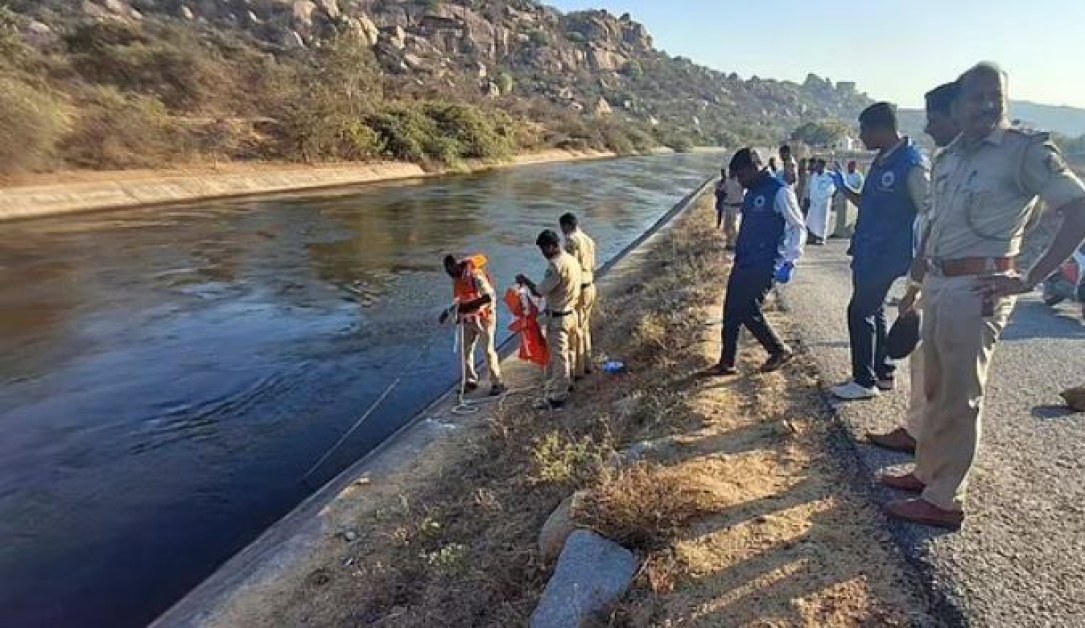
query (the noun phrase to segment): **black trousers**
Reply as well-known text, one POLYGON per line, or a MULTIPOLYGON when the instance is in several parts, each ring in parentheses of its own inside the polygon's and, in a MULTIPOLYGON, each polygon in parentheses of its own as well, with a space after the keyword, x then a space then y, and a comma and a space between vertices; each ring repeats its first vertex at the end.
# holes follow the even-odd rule
POLYGON ((901 275, 893 269, 873 268, 853 273, 853 294, 847 310, 852 366, 852 376, 855 382, 867 388, 873 387, 878 379, 887 380, 894 377, 895 365, 886 355, 887 326, 885 305, 888 294, 893 284, 901 275))
POLYGON ((772 264, 745 268, 736 267, 732 271, 728 281, 723 310, 723 346, 720 364, 730 367, 735 366, 741 327, 745 326, 769 354, 776 354, 785 350, 785 345, 766 320, 762 312, 762 308, 765 298, 775 283, 775 269, 772 264))

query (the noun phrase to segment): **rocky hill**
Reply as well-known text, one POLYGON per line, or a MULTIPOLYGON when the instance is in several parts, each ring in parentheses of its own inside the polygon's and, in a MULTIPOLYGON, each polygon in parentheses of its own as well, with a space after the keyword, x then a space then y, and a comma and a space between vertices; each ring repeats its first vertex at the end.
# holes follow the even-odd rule
MULTIPOLYGON (((8 0, 0 24, 9 59, 0 63, 0 77, 18 77, 27 102, 47 100, 63 110, 53 122, 62 146, 79 127, 88 107, 140 109, 133 116, 161 115, 176 130, 184 127, 191 153, 208 153, 208 144, 232 159, 259 156, 313 159, 365 158, 373 154, 438 159, 475 156, 460 137, 456 146, 425 136, 424 130, 447 136, 477 113, 506 150, 523 150, 545 145, 604 145, 625 153, 661 143, 680 148, 695 144, 774 143, 804 122, 837 119, 851 122, 869 99, 850 82, 836 83, 811 75, 801 84, 722 73, 656 50, 647 28, 627 15, 615 16, 604 11, 564 13, 530 0, 8 0), (334 129, 304 129, 306 115, 336 119, 334 129), (419 130, 420 147, 405 146, 396 129, 419 130), (301 102, 282 102, 287 95, 301 102)), ((62 158, 80 165, 113 167, 125 163, 95 163, 93 151, 75 159, 61 146, 62 158)))

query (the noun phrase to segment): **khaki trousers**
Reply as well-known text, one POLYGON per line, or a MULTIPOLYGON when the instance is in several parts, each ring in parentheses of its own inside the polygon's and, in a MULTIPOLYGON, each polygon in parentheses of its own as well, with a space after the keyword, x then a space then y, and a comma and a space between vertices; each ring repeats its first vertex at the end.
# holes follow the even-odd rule
MULTIPOLYGON (((909 358, 911 388, 906 423, 906 429, 913 438, 920 439, 923 428, 924 418, 927 412, 927 401, 925 389, 925 379, 926 367, 923 343, 921 341, 909 358)), ((916 301, 915 308, 922 311, 922 295, 916 301)), ((926 324, 925 315, 921 323, 926 324)))
POLYGON ((546 325, 546 334, 550 357, 550 361, 547 370, 546 397, 555 401, 565 401, 569 396, 569 389, 571 385, 572 365, 570 359, 572 355, 572 347, 571 340, 575 332, 577 318, 576 313, 559 317, 549 316, 546 325))
POLYGON ((833 209, 835 213, 835 227, 831 237, 840 238, 847 238, 851 236, 850 217, 854 213, 851 203, 842 194, 838 194, 834 197, 833 204, 833 209))
POLYGON ((571 368, 574 375, 585 374, 591 365, 592 348, 591 325, 591 318, 596 300, 596 288, 594 283, 581 289, 581 296, 576 309, 576 323, 573 336, 570 341, 572 354, 571 368))
POLYGON ((922 498, 941 509, 962 511, 969 472, 977 455, 982 426, 983 405, 989 367, 996 343, 1012 311, 1015 299, 1006 297, 995 302, 992 316, 983 316, 982 297, 973 291, 975 276, 948 278, 929 274, 923 285, 925 322, 922 330, 925 374, 926 413, 917 441, 915 476, 926 485, 922 498))
POLYGON ((502 377, 499 357, 496 350, 496 317, 491 315, 487 321, 483 322, 479 319, 472 319, 463 321, 462 354, 464 370, 467 382, 479 382, 479 377, 475 367, 474 353, 477 343, 481 340, 489 373, 489 378, 491 385, 502 385, 502 377))
POLYGON ((741 205, 725 205, 722 210, 722 226, 725 238, 725 245, 729 247, 734 247, 737 242, 737 237, 739 225, 741 205))

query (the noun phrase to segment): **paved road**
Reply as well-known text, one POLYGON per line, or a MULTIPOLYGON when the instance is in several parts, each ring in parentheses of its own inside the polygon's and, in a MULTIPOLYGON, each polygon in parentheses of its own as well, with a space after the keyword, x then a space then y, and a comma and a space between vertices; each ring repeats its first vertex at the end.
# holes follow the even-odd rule
MULTIPOLYGON (((908 556, 918 562, 950 605, 964 613, 953 622, 981 626, 1085 626, 1085 414, 1073 414, 1063 407, 1057 393, 1067 387, 1085 384, 1085 329, 1075 306, 1066 306, 1056 313, 1041 303, 1036 295, 1021 299, 995 356, 980 457, 971 485, 965 530, 957 534, 939 533, 924 527, 892 524, 908 556)), ((847 379, 849 366, 845 311, 850 292, 850 278, 844 243, 831 241, 826 247, 810 247, 793 284, 781 296, 809 349, 817 358, 826 386, 847 379)), ((868 429, 887 429, 902 422, 909 388, 906 365, 902 365, 899 391, 870 402, 835 404, 848 431, 858 441, 868 429)), ((862 443, 856 447, 872 474, 908 462, 910 457, 882 452, 862 443)), ((878 496, 887 500, 889 492, 876 488, 878 496)))

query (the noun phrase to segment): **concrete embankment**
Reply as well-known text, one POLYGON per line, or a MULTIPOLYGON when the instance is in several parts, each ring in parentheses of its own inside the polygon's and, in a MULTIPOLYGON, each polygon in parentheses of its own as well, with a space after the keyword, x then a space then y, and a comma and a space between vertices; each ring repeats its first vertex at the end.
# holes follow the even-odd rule
MULTIPOLYGON (((225 626, 251 623, 251 607, 262 605, 260 600, 284 587, 284 583, 304 579, 327 559, 330 546, 355 539, 354 522, 371 515, 373 507, 390 499, 406 499, 425 472, 449 464, 463 454, 464 445, 488 430, 489 407, 465 417, 452 411, 457 401, 452 390, 414 418, 382 446, 334 478, 219 569, 203 583, 156 620, 153 626, 225 626)), ((630 278, 645 271, 654 243, 665 234, 674 220, 688 210, 711 186, 708 180, 673 207, 649 229, 603 267, 597 275, 599 289, 604 298, 616 286, 629 284, 630 278)), ((506 346, 503 350, 505 377, 514 390, 528 390, 538 383, 538 371, 508 356, 513 346, 506 346)))
MULTIPOLYGON (((216 169, 97 173, 73 173, 58 175, 56 182, 39 183, 40 177, 25 185, 13 185, 0 188, 0 220, 15 220, 75 212, 182 203, 209 199, 261 195, 303 190, 310 190, 443 175, 448 171, 427 171, 417 164, 398 162, 380 162, 371 164, 344 164, 311 166, 229 165, 216 169)), ((617 156, 612 152, 551 150, 519 156, 508 162, 467 164, 466 171, 470 172, 524 165, 611 158, 617 156)))

